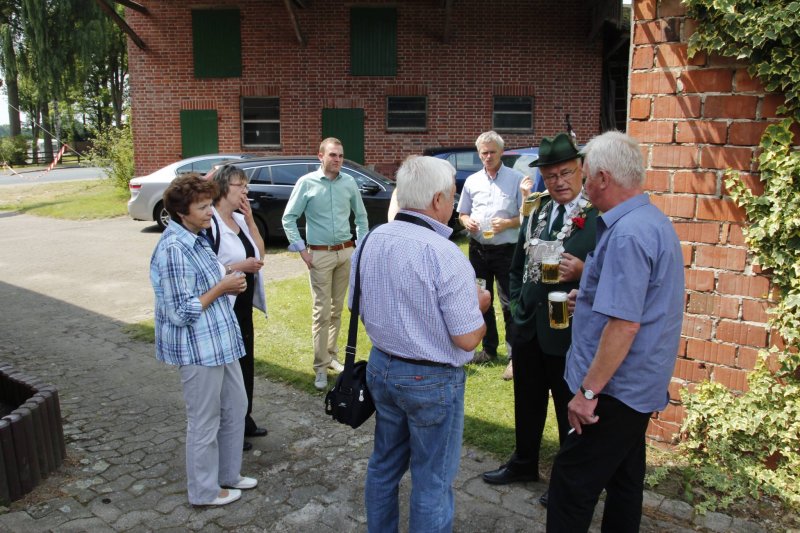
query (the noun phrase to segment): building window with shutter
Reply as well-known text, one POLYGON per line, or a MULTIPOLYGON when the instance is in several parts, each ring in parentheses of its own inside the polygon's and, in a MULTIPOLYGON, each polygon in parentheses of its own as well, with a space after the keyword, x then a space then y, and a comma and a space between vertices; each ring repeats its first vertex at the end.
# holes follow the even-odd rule
POLYGON ((373 8, 353 7, 350 12, 350 32, 351 76, 396 76, 397 70, 397 10, 393 8, 373 8))
POLYGON ((280 147, 280 100, 276 97, 242 97, 241 102, 242 132, 242 145, 249 148, 280 147))
POLYGON ((423 96, 389 96, 387 99, 387 130, 392 131, 422 131, 426 130, 427 123, 427 97, 423 96))
POLYGON ((194 74, 196 78, 210 78, 241 77, 242 66, 241 51, 240 13, 239 9, 197 9, 191 11, 192 21, 192 27, 194 74))
POLYGON ((492 119, 493 129, 497 131, 514 132, 533 132, 533 97, 519 97, 495 96, 493 103, 493 115, 492 119))

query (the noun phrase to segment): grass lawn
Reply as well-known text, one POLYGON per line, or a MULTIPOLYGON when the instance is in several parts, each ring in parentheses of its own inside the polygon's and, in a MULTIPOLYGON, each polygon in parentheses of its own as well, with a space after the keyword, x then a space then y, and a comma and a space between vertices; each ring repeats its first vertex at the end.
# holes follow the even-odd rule
POLYGON ((127 201, 130 196, 128 190, 116 187, 107 179, 96 180, 12 185, 0 187, 0 211, 15 211, 32 215, 74 220, 116 217, 127 214, 127 201))

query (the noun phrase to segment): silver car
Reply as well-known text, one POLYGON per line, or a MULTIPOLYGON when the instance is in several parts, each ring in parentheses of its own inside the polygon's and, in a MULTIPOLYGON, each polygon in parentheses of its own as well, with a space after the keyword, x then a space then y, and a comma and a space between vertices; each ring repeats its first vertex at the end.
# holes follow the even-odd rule
POLYGON ((135 220, 156 221, 162 229, 169 223, 170 216, 163 207, 163 193, 171 182, 178 176, 185 173, 194 172, 205 174, 215 166, 225 161, 244 159, 251 156, 247 154, 208 154, 184 159, 166 166, 146 176, 133 178, 128 185, 131 197, 127 205, 130 216, 135 220))

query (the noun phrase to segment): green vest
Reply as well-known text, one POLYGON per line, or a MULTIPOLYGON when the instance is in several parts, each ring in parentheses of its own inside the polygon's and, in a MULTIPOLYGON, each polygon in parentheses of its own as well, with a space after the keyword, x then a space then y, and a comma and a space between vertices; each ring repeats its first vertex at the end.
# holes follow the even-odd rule
MULTIPOLYGON (((544 284, 539 281, 534 283, 530 280, 523 282, 524 271, 527 258, 526 251, 524 247, 528 222, 527 216, 522 223, 510 270, 510 308, 513 319, 513 330, 511 334, 516 341, 523 342, 536 338, 543 352, 552 355, 565 356, 571 342, 571 326, 561 330, 552 329, 549 325, 547 296, 549 292, 558 291, 568 292, 579 287, 579 281, 554 284, 544 284)), ((596 221, 599 211, 593 206, 580 212, 585 215, 585 223, 583 228, 574 227, 572 233, 563 241, 564 251, 584 261, 589 253, 596 247, 596 221)), ((531 214, 535 228, 540 213, 546 212, 548 217, 555 204, 552 200, 541 205, 540 209, 531 214)))

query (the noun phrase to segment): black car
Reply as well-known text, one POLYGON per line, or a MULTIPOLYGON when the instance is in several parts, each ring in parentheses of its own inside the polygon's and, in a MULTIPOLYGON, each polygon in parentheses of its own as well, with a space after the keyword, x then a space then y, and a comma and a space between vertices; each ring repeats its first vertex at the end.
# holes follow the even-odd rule
MULTIPOLYGON (((229 163, 243 170, 250 180, 248 194, 257 226, 264 239, 286 239, 281 220, 293 188, 300 177, 318 169, 320 164, 319 159, 315 156, 273 156, 263 158, 243 160, 229 163)), ((341 170, 355 179, 367 212, 369 227, 386 222, 391 197, 395 187, 394 183, 376 172, 349 160, 345 160, 341 170)), ((305 219, 301 216, 297 223, 301 234, 305 236, 305 219)), ((458 218, 454 215, 450 222, 451 227, 455 227, 458 218)), ((354 217, 351 213, 351 226, 354 217)))

